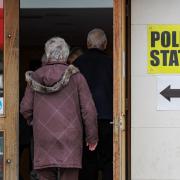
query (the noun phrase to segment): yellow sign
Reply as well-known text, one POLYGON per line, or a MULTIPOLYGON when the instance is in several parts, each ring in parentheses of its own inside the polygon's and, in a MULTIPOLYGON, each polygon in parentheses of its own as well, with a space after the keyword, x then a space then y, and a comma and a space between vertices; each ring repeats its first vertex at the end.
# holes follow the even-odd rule
POLYGON ((153 74, 179 74, 180 72, 180 25, 148 25, 148 73, 153 74))

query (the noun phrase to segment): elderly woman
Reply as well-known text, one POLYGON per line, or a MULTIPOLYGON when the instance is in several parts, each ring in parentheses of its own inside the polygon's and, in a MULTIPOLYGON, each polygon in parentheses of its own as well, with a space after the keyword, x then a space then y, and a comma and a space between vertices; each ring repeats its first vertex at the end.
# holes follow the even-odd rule
POLYGON ((82 141, 83 127, 85 128, 86 140, 87 145, 90 151, 95 150, 98 141, 97 118, 96 109, 92 97, 85 79, 84 78, 77 68, 72 65, 67 66, 66 62, 69 54, 69 50, 68 46, 64 40, 58 37, 54 37, 47 41, 45 45, 45 51, 47 59, 46 64, 34 72, 26 72, 27 87, 23 98, 21 104, 20 110, 27 122, 33 125, 34 141, 34 169, 37 170, 40 180, 56 180, 58 175, 58 179, 65 180, 77 180, 79 168, 81 168, 82 152, 82 141))

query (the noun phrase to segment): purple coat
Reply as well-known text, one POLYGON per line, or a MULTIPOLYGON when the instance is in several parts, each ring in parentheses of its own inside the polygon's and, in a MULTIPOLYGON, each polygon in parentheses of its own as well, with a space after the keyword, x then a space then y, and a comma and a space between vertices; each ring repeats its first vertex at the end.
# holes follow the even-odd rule
POLYGON ((97 115, 95 106, 89 89, 86 81, 77 68, 72 65, 68 66, 65 64, 49 64, 44 66, 33 72, 26 72, 26 79, 28 83, 25 93, 20 106, 20 111, 28 122, 33 125, 34 141, 34 168, 39 169, 49 167, 80 168, 81 168, 82 155, 83 125, 85 129, 86 141, 90 143, 96 143, 98 139, 97 115))

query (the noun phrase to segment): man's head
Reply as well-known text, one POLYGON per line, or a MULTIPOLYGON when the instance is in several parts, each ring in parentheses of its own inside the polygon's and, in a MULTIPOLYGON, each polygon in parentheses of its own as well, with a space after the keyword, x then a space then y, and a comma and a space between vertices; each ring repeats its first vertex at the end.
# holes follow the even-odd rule
POLYGON ((87 40, 87 45, 88 49, 95 48, 102 49, 100 50, 105 50, 107 45, 107 38, 105 33, 102 29, 96 28, 92 30, 88 33, 87 40))
POLYGON ((67 62, 69 63, 67 64, 72 64, 79 56, 83 54, 83 50, 79 47, 74 47, 73 49, 72 47, 72 51, 71 49, 67 62))
POLYGON ((64 62, 64 63, 66 62, 69 55, 69 48, 67 44, 64 39, 63 39, 59 37, 54 37, 50 39, 46 42, 45 46, 45 50, 46 56, 48 60, 48 62, 64 62))

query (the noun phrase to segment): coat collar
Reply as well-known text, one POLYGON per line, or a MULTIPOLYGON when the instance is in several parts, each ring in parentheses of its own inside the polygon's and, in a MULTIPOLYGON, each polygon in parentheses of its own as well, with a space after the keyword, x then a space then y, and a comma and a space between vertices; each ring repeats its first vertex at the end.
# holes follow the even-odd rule
POLYGON ((64 62, 60 62, 48 60, 48 62, 44 65, 50 65, 59 64, 68 66, 68 64, 64 62))
POLYGON ((32 77, 33 73, 32 71, 27 71, 25 75, 26 79, 27 82, 30 87, 35 91, 39 93, 50 94, 48 93, 53 93, 59 91, 65 87, 69 83, 71 76, 72 76, 77 73, 79 73, 79 69, 72 65, 69 65, 64 72, 62 76, 61 76, 59 81, 54 84, 55 85, 48 87, 50 86, 46 86, 38 82, 32 77))

